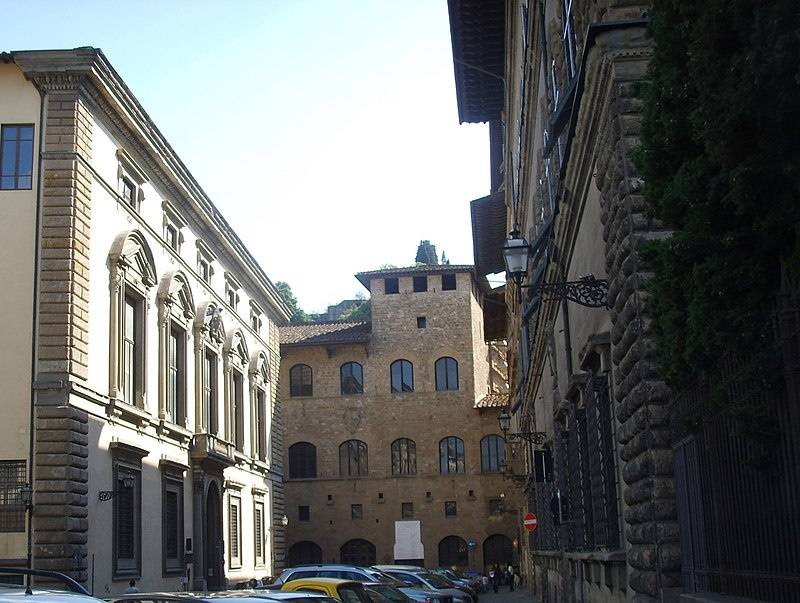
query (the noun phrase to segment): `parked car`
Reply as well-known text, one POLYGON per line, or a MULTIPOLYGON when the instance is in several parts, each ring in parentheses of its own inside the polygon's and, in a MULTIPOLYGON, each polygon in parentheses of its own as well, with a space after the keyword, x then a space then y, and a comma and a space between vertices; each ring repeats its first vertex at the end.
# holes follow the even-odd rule
POLYGON ((58 572, 20 568, 4 568, 0 569, 0 603, 65 603, 103 603, 100 599, 90 596, 84 587, 71 578, 58 572))
POLYGON ((411 585, 398 579, 375 568, 355 566, 340 564, 315 564, 298 566, 284 570, 269 588, 279 588, 282 584, 299 578, 316 577, 323 577, 336 578, 359 581, 363 583, 384 584, 398 589, 412 600, 421 603, 453 603, 452 597, 432 589, 421 588, 417 585, 411 585))
POLYGON ((344 580, 335 578, 315 577, 301 578, 292 580, 283 584, 280 590, 294 592, 300 591, 309 592, 315 592, 327 595, 336 599, 344 603, 372 603, 361 582, 350 580, 344 580))
POLYGON ((296 592, 231 590, 205 593, 192 593, 184 592, 170 593, 166 592, 144 593, 130 593, 106 599, 110 603, 220 603, 220 599, 236 599, 236 603, 265 603, 265 601, 271 601, 275 603, 340 603, 337 599, 317 593, 307 592, 296 592))
POLYGON ((408 583, 416 587, 435 590, 440 593, 446 594, 452 596, 454 603, 475 603, 472 596, 464 590, 458 588, 451 582, 443 577, 427 571, 423 568, 408 566, 379 565, 373 567, 396 578, 408 583))
POLYGON ((476 585, 469 578, 459 575, 453 570, 446 568, 433 568, 433 569, 428 570, 441 576, 455 584, 458 588, 462 588, 473 597, 474 601, 478 601, 478 595, 479 589, 476 589, 476 585))

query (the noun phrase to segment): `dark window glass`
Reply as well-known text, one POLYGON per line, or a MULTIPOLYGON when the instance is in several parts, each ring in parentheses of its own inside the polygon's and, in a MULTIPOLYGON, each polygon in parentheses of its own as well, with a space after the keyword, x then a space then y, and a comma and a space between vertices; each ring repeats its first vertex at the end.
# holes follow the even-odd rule
POLYGON ((435 373, 436 387, 437 391, 459 390, 458 379, 458 363, 455 359, 448 357, 444 357, 437 360, 435 364, 435 373))
POLYGON ((363 508, 362 504, 351 504, 351 519, 363 519, 363 508))
POLYGON ((210 270, 210 266, 208 262, 202 259, 198 261, 199 270, 201 278, 204 282, 209 283, 211 275, 210 270))
POLYGON ((489 511, 490 515, 497 515, 502 514, 503 510, 503 502, 501 498, 490 498, 489 501, 489 511))
POLYGON ((26 484, 27 480, 26 461, 0 461, 0 532, 25 532, 25 506, 22 499, 21 490, 26 484))
POLYGON ((340 367, 340 377, 341 391, 342 395, 346 395, 359 394, 363 393, 363 369, 361 364, 354 362, 347 362, 340 367))
POLYGON ((257 389, 256 392, 256 448, 255 452, 258 459, 265 460, 267 455, 266 444, 267 437, 266 432, 266 392, 262 389, 257 389))
POLYGON ((171 421, 183 425, 185 421, 185 400, 186 366, 185 339, 185 331, 177 326, 172 324, 170 331, 168 357, 167 412, 171 421))
POLYGON ((340 476, 366 476, 368 473, 368 451, 366 443, 358 440, 349 440, 342 443, 339 448, 340 476))
POLYGON ((216 434, 217 430, 217 358, 216 354, 206 348, 204 360, 203 389, 203 398, 206 427, 209 433, 216 434))
POLYGON ((505 444, 502 438, 496 435, 488 435, 481 440, 481 471, 487 473, 500 472, 505 464, 505 444))
POLYGON ((427 324, 427 322, 426 317, 422 316, 423 317, 417 317, 417 328, 426 328, 427 324))
POLYGON ((3 125, 0 135, 0 190, 19 190, 32 188, 33 142, 33 125, 3 125))
POLYGON ((444 503, 445 507, 445 517, 453 517, 457 516, 457 505, 456 501, 447 501, 444 503))
POLYGON ((310 506, 306 505, 299 505, 298 508, 298 521, 310 521, 310 506))
POLYGON ((143 300, 137 296, 126 294, 124 302, 122 333, 123 337, 122 354, 123 376, 123 399, 130 404, 136 404, 142 391, 143 379, 144 348, 143 343, 144 334, 143 329, 143 300))
POLYGON ((302 364, 294 365, 290 370, 290 397, 313 396, 312 370, 310 366, 302 364))
POLYGON ((166 573, 180 573, 184 569, 183 548, 183 484, 181 480, 165 477, 163 484, 162 513, 163 547, 163 568, 166 573))
POLYGON ((177 228, 171 225, 166 226, 166 241, 169 247, 176 251, 179 251, 180 243, 179 234, 177 228))
POLYGON ((316 462, 316 448, 313 444, 306 442, 298 442, 289 447, 289 476, 291 479, 306 478, 315 478, 317 475, 316 462))
POLYGON ((411 392, 414 390, 413 375, 413 367, 412 363, 406 360, 397 360, 391 364, 390 370, 391 380, 391 393, 411 392))
POLYGON ((122 178, 122 194, 123 198, 130 207, 137 208, 137 192, 136 187, 128 178, 122 178))
POLYGON ((413 519, 414 515, 414 510, 413 503, 409 502, 405 502, 401 504, 401 515, 402 519, 413 519))
POLYGON ((440 440, 440 474, 465 473, 464 441, 457 437, 452 436, 440 440))
POLYGON ((242 373, 233 370, 233 419, 231 438, 235 445, 237 450, 243 451, 244 447, 244 435, 243 422, 244 404, 243 400, 244 390, 244 379, 242 373))
POLYGON ((392 443, 391 447, 392 475, 416 475, 416 446, 415 441, 407 438, 400 438, 392 443))
POLYGON ((424 292, 428 290, 427 276, 414 276, 413 279, 413 292, 424 292))
POLYGON ((456 290, 456 274, 443 274, 441 278, 442 278, 442 291, 451 290, 456 290))
POLYGON ((551 449, 535 450, 534 453, 534 462, 535 482, 553 482, 553 457, 551 449))
POLYGON ((395 294, 399 293, 399 278, 385 278, 384 281, 384 286, 385 294, 395 294))

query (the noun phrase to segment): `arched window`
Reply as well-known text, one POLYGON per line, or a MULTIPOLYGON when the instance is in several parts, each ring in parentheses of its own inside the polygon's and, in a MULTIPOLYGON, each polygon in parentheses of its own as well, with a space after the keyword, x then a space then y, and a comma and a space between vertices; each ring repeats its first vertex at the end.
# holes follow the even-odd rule
POLYGON ((293 567, 298 565, 311 564, 318 564, 322 562, 322 551, 318 544, 311 541, 301 541, 294 544, 289 548, 288 555, 288 567, 293 567))
POLYGON ((394 441, 391 446, 392 475, 416 475, 416 446, 415 441, 407 438, 401 438, 394 441))
POLYGON ((440 440, 440 474, 465 473, 465 462, 464 443, 462 439, 454 436, 451 436, 440 440))
POLYGON ((343 564, 361 566, 370 566, 376 564, 376 551, 375 547, 371 542, 361 539, 353 539, 342 545, 340 549, 340 562, 343 564))
POLYGON ((466 567, 469 565, 468 560, 468 549, 466 541, 460 537, 451 535, 446 537, 439 542, 439 566, 448 568, 451 567, 466 567))
POLYGON ((401 359, 393 362, 390 367, 391 383, 391 392, 395 393, 410 392, 414 391, 413 366, 410 361, 401 359))
POLYGON ((458 362, 454 359, 450 357, 444 357, 437 360, 435 364, 435 371, 436 391, 459 390, 458 379, 458 362))
POLYGON ((313 396, 312 370, 310 366, 303 364, 297 364, 292 367, 289 372, 290 384, 290 396, 294 397, 313 396))
POLYGON ((313 444, 306 442, 298 442, 289 447, 289 479, 312 478, 317 478, 316 448, 313 444))
POLYGON ((367 444, 359 440, 349 440, 342 443, 339 448, 340 476, 364 476, 368 474, 368 453, 367 444))
POLYGON ((356 362, 347 362, 341 366, 340 371, 341 395, 363 394, 363 370, 362 365, 356 362))
POLYGON ((144 409, 147 388, 146 365, 147 308, 150 288, 156 283, 153 255, 143 234, 136 230, 122 232, 115 238, 108 256, 110 271, 110 285, 109 362, 111 369, 109 377, 109 398, 121 400, 144 409))
POLYGON ((496 435, 488 435, 481 440, 481 471, 485 473, 500 472, 505 462, 505 444, 502 438, 496 435))

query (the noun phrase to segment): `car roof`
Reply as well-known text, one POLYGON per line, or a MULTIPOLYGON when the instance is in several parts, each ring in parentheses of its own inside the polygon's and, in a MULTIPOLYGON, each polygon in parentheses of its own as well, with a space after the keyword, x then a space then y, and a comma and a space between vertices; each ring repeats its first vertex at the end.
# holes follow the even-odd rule
POLYGON ((337 585, 348 584, 361 585, 361 582, 351 580, 326 577, 308 577, 294 580, 289 584, 295 585, 299 583, 327 585, 337 585))
POLYGON ((382 571, 392 570, 407 571, 428 571, 424 567, 409 565, 376 565, 372 567, 382 571))
POLYGON ((93 597, 77 593, 61 590, 36 588, 32 589, 32 594, 26 595, 25 587, 14 585, 10 586, 6 585, 0 585, 0 601, 19 601, 23 599, 26 601, 36 601, 42 603, 48 602, 59 603, 76 603, 80 602, 95 603, 101 601, 93 597))
MULTIPOLYGON (((308 592, 284 591, 276 590, 262 590, 260 591, 237 591, 245 593, 243 597, 251 597, 261 599, 286 600, 311 597, 314 598, 330 598, 329 596, 322 593, 308 592)), ((232 597, 236 597, 236 595, 231 595, 232 597)))

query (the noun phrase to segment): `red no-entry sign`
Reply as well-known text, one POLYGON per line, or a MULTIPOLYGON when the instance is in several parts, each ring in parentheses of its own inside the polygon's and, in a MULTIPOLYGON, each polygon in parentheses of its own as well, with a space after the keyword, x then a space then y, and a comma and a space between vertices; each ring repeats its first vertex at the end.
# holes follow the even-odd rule
POLYGON ((531 512, 525 514, 523 520, 523 524, 525 528, 528 532, 533 532, 538 526, 538 520, 535 514, 531 512))

